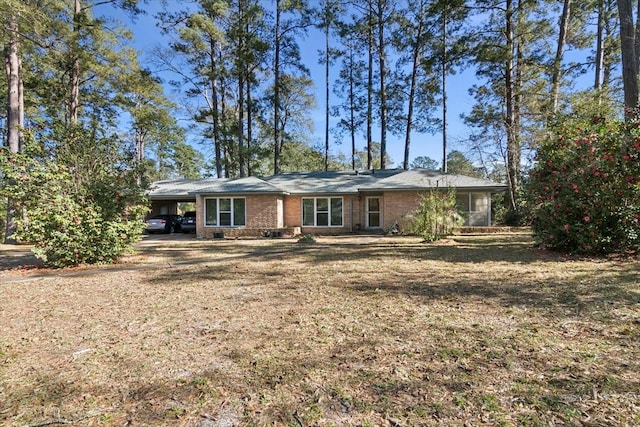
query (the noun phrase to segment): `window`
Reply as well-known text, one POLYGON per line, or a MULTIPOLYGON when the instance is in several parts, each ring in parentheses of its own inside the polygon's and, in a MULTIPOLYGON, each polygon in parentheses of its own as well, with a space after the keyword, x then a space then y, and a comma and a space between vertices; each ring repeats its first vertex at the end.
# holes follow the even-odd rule
POLYGON ((484 194, 478 193, 470 193, 470 212, 483 212, 487 210, 487 200, 484 194))
POLYGON ((367 200, 367 227, 372 228, 377 228, 381 226, 380 215, 381 212, 380 207, 380 199, 377 197, 368 197, 367 200))
POLYGON ((467 193, 457 193, 456 196, 456 204, 459 210, 463 212, 468 212, 469 210, 469 194, 467 193))
POLYGON ((209 198, 205 200, 205 225, 208 226, 230 227, 245 226, 245 217, 246 203, 244 198, 209 198))
POLYGON ((302 198, 302 214, 303 226, 325 227, 336 226, 343 226, 343 221, 342 215, 343 213, 343 203, 342 198, 302 198))
POLYGON ((231 215, 232 210, 230 205, 232 204, 231 199, 218 199, 219 224, 221 226, 232 226, 231 215))
POLYGON ((459 210, 463 212, 485 212, 488 208, 486 195, 483 193, 460 193, 456 195, 456 204, 459 210))

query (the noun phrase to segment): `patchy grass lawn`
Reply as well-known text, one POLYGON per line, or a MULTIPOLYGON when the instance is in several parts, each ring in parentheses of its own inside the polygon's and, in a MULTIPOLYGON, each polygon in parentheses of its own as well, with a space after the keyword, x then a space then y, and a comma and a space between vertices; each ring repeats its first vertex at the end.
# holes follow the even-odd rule
POLYGON ((226 426, 459 426, 640 425, 640 261, 625 259, 573 259, 533 249, 526 235, 462 236, 432 245, 405 238, 383 238, 361 245, 327 237, 307 246, 288 240, 226 241, 181 241, 143 248, 120 265, 68 270, 0 270, 0 424, 26 427, 61 424, 119 426, 127 425, 226 426))

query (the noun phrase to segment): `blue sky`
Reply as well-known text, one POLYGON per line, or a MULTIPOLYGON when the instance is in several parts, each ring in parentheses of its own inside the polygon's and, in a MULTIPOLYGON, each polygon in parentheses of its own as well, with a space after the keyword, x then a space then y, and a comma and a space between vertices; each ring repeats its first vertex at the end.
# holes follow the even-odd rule
MULTIPOLYGON (((459 115, 469 111, 474 102, 467 89, 475 82, 474 72, 468 71, 450 77, 447 83, 448 99, 448 145, 449 151, 456 149, 465 151, 465 141, 469 132, 459 115)), ((315 130, 311 143, 324 146, 324 137, 325 75, 324 66, 318 64, 318 50, 324 50, 324 36, 317 29, 311 28, 306 38, 299 41, 304 64, 310 69, 311 77, 315 84, 317 109, 310 112, 315 130)), ((133 46, 139 50, 141 63, 153 70, 155 66, 149 65, 153 49, 159 46, 166 46, 167 42, 156 26, 154 14, 162 9, 162 2, 158 0, 150 0, 145 7, 147 14, 137 17, 135 23, 119 11, 112 11, 113 16, 131 29, 134 36, 133 46)), ((420 156, 427 156, 441 163, 442 159, 442 133, 412 135, 410 159, 420 156)), ((404 138, 387 133, 387 151, 393 162, 388 167, 401 165, 404 155, 404 138)), ((350 158, 350 142, 346 140, 340 145, 336 144, 333 134, 330 136, 332 153, 343 152, 350 158)), ((109 15, 109 9, 103 7, 94 11, 98 15, 109 15)), ((357 144, 360 150, 366 145, 366 141, 363 135, 357 144)), ((380 130, 374 130, 373 141, 380 141, 380 130)), ((332 104, 338 103, 336 97, 332 92, 329 98, 332 104)), ((337 69, 330 71, 332 81, 338 73, 337 69)), ((160 73, 161 78, 169 80, 172 76, 160 73)), ((437 115, 441 119, 441 113, 438 108, 437 115)), ((332 124, 338 119, 331 117, 332 124)), ((203 151, 201 146, 193 145, 203 151)), ((172 88, 166 88, 168 93, 172 88)))

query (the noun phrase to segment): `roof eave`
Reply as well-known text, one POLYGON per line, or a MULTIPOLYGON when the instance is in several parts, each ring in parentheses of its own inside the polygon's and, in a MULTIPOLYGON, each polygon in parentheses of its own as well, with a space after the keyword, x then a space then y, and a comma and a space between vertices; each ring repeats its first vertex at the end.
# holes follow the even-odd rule
POLYGON ((150 200, 165 201, 163 200, 180 201, 191 201, 195 200, 195 197, 190 194, 170 195, 161 195, 147 194, 147 196, 150 200))
MULTIPOLYGON (((404 192, 408 191, 423 192, 433 189, 438 189, 438 187, 424 187, 415 186, 411 187, 393 187, 385 188, 381 187, 373 188, 361 188, 357 190, 362 193, 367 192, 404 192)), ((482 191, 499 192, 506 191, 508 187, 496 186, 480 186, 476 187, 451 187, 458 191, 482 191)), ((449 187, 439 187, 439 189, 445 189, 449 187)))
POLYGON ((194 197, 201 196, 216 196, 220 195, 235 196, 258 195, 289 195, 290 193, 283 191, 206 191, 202 192, 198 191, 188 193, 194 197))

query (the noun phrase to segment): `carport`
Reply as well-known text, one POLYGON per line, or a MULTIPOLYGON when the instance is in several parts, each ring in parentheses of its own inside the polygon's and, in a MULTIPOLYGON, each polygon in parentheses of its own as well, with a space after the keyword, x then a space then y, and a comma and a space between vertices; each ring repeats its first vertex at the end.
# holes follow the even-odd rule
POLYGON ((196 198, 193 194, 188 194, 196 188, 196 183, 202 184, 202 180, 188 180, 171 180, 154 182, 148 193, 151 211, 150 216, 162 214, 178 214, 178 203, 196 203, 196 198))
POLYGON ((195 203, 195 197, 187 198, 174 198, 176 197, 168 199, 150 199, 151 203, 150 206, 151 210, 149 216, 157 215, 162 214, 178 214, 178 203, 195 203))

